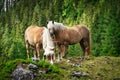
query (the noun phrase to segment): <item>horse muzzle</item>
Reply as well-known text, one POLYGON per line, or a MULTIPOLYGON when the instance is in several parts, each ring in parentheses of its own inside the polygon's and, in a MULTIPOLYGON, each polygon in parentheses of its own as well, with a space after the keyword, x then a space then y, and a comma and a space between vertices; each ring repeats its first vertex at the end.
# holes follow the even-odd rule
POLYGON ((55 38, 55 34, 54 33, 50 33, 51 38, 54 39, 55 38))

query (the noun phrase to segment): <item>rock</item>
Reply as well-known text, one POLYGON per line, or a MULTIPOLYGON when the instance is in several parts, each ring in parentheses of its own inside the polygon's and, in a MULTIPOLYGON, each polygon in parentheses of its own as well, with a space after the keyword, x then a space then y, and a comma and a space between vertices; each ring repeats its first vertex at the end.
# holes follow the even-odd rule
POLYGON ((28 66, 29 69, 35 69, 33 70, 39 69, 37 68, 39 67, 34 64, 30 63, 28 66))
POLYGON ((66 60, 68 61, 66 62, 71 62, 73 60, 70 58, 66 60))
POLYGON ((14 80, 36 80, 37 75, 31 71, 29 70, 24 69, 21 67, 22 68, 18 68, 13 71, 11 75, 11 76, 13 79, 14 80))
POLYGON ((73 71, 71 74, 71 76, 76 77, 84 77, 88 76, 88 74, 84 72, 78 71, 73 71))
POLYGON ((120 78, 113 78, 115 79, 111 79, 114 80, 120 80, 120 78))
POLYGON ((73 67, 81 67, 81 65, 77 63, 72 64, 73 67))
POLYGON ((32 61, 39 62, 39 59, 37 58, 32 57, 32 61))
POLYGON ((70 59, 68 59, 67 62, 70 62, 70 59))
POLYGON ((48 72, 44 70, 39 70, 39 73, 42 74, 46 74, 48 72))

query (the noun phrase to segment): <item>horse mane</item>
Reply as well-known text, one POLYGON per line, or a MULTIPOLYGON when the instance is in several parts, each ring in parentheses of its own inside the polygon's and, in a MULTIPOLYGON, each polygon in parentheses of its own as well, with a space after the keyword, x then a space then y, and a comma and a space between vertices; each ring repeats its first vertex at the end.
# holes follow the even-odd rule
POLYGON ((46 34, 47 36, 46 32, 46 28, 44 28, 42 38, 43 48, 44 50, 47 46, 47 42, 46 44, 47 39, 46 34))
POLYGON ((49 21, 47 25, 48 28, 53 28, 57 31, 58 30, 63 30, 67 28, 66 26, 65 26, 61 23, 50 21, 49 21))
POLYGON ((50 36, 50 34, 47 28, 44 28, 43 35, 42 34, 43 40, 43 49, 45 50, 45 54, 43 55, 53 54, 54 52, 54 44, 50 36))

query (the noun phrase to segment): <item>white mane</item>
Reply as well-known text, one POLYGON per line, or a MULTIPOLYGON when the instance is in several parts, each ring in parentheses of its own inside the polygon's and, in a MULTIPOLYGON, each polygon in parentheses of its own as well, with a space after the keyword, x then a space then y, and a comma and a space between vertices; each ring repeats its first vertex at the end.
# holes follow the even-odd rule
POLYGON ((48 29, 53 28, 56 30, 62 30, 66 28, 62 23, 55 22, 49 21, 47 25, 47 27, 48 29))
POLYGON ((48 56, 48 55, 52 54, 51 55, 55 53, 54 50, 54 44, 50 36, 49 32, 47 28, 45 28, 43 32, 43 43, 44 55, 48 56))

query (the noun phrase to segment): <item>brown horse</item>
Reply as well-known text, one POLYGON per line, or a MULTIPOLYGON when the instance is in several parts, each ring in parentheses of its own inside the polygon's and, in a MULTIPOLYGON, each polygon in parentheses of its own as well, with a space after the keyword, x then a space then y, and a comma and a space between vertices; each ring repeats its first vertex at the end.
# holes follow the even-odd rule
POLYGON ((55 52, 54 47, 55 49, 54 44, 50 36, 49 31, 47 28, 43 27, 34 26, 30 26, 26 29, 25 34, 25 40, 27 51, 27 55, 29 59, 30 55, 30 45, 33 49, 34 47, 34 54, 33 52, 34 56, 34 59, 36 59, 37 54, 38 56, 39 61, 40 59, 40 49, 43 48, 44 52, 44 53, 43 56, 44 54, 43 58, 44 60, 44 57, 48 57, 48 59, 52 65, 53 63, 53 58, 55 61, 55 52))
POLYGON ((59 53, 58 58, 58 60, 62 59, 62 54, 64 51, 64 49, 62 48, 67 47, 65 48, 67 53, 68 53, 68 45, 72 45, 78 43, 80 43, 80 45, 83 51, 83 58, 81 59, 85 59, 88 54, 89 56, 90 52, 90 33, 87 27, 82 25, 78 25, 71 27, 67 27, 65 26, 61 23, 56 22, 52 21, 49 21, 47 25, 47 27, 49 30, 51 37, 54 37, 54 41, 56 41, 58 46, 59 53))
POLYGON ((25 37, 25 41, 26 45, 27 53, 28 58, 30 58, 30 45, 34 50, 34 57, 35 59, 38 55, 38 59, 40 59, 40 50, 42 47, 42 36, 44 28, 44 27, 33 26, 29 26, 26 30, 25 32, 25 36, 23 37, 25 37), (37 52, 37 56, 36 54, 37 52))

